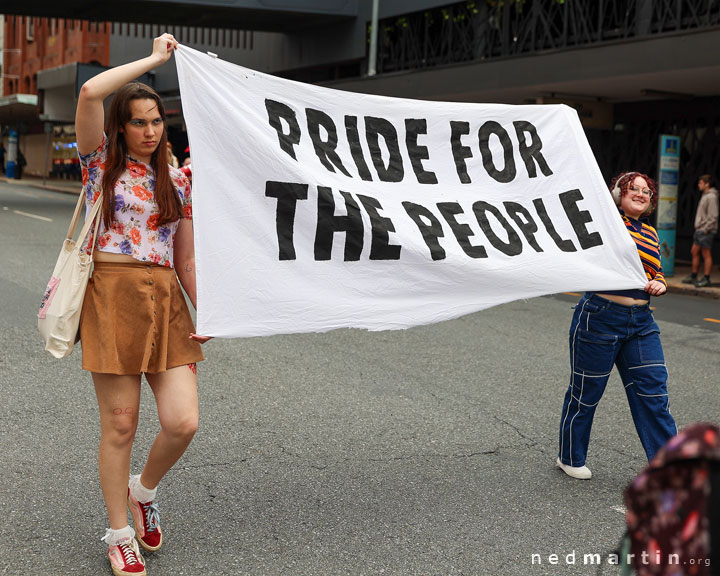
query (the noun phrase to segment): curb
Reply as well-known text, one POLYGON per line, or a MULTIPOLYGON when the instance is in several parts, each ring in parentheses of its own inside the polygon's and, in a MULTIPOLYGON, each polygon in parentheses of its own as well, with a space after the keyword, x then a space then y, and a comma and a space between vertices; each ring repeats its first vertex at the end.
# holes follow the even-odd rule
POLYGON ((79 195, 82 189, 82 185, 79 181, 75 183, 76 187, 68 185, 68 186, 55 185, 51 183, 42 184, 42 181, 36 181, 33 179, 28 180, 24 179, 19 180, 15 179, 9 179, 4 176, 0 176, 0 182, 16 186, 25 187, 31 187, 73 195, 79 195))
POLYGON ((720 289, 713 287, 708 289, 696 288, 690 285, 685 286, 672 285, 668 284, 667 292, 679 293, 713 299, 720 299, 720 289))

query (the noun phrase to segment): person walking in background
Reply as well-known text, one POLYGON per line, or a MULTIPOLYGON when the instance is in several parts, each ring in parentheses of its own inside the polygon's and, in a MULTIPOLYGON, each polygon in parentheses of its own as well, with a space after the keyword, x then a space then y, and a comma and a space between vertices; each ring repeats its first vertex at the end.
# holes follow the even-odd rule
POLYGON ((16 168, 15 179, 22 179, 23 172, 25 167, 27 163, 26 158, 18 146, 17 155, 17 159, 16 168))
POLYGON ((652 213, 657 203, 656 183, 646 175, 638 172, 626 172, 612 179, 610 190, 628 232, 635 242, 648 281, 643 289, 594 292, 586 292, 575 308, 569 335, 571 375, 562 410, 559 439, 559 453, 555 464, 568 475, 578 479, 589 479, 592 475, 586 463, 591 428, 596 408, 602 397, 613 366, 617 368, 623 382, 634 423, 648 460, 678 431, 669 410, 666 367, 659 330, 649 306, 650 297, 665 294, 667 286, 662 270, 658 237, 654 228, 639 219, 652 213))
POLYGON ((195 307, 196 285, 190 184, 180 171, 169 166, 163 101, 152 88, 132 80, 169 60, 178 42, 166 33, 154 40, 151 56, 103 72, 87 81, 79 92, 76 116, 76 133, 88 210, 103 192, 100 224, 93 257, 94 269, 83 303, 80 325, 83 369, 91 371, 99 408, 101 432, 98 462, 100 481, 110 525, 102 539, 108 544, 108 557, 115 576, 146 575, 145 563, 137 544, 152 552, 164 544, 155 492, 159 483, 187 448, 198 426, 197 364, 203 357, 200 344, 210 339, 196 335, 180 284, 195 307), (141 474, 130 476, 130 458, 137 426, 143 373, 152 391, 156 402, 160 427, 141 474), (105 124, 103 100, 115 92, 105 124), (128 524, 127 508, 133 517, 134 530, 128 524))
POLYGON ((699 288, 711 286, 710 275, 712 267, 712 246, 715 235, 718 230, 718 190, 711 185, 711 178, 709 174, 701 175, 698 181, 698 188, 701 192, 701 197, 697 207, 694 225, 693 243, 691 248, 692 262, 692 273, 681 282, 692 284, 699 288), (698 274, 700 267, 700 258, 702 254, 704 269, 704 277, 698 280, 698 274))

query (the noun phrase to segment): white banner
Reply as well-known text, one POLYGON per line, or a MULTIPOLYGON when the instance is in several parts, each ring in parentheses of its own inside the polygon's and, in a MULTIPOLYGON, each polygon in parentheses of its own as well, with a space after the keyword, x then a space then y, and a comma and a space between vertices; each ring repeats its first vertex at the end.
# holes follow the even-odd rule
POLYGON ((574 109, 562 105, 524 106, 431 102, 355 94, 284 80, 235 65, 181 45, 175 53, 183 108, 191 148, 198 297, 197 333, 221 338, 324 331, 350 326, 372 330, 398 329, 450 319, 512 300, 566 291, 641 288, 647 283, 636 249, 619 216, 597 166, 574 109))

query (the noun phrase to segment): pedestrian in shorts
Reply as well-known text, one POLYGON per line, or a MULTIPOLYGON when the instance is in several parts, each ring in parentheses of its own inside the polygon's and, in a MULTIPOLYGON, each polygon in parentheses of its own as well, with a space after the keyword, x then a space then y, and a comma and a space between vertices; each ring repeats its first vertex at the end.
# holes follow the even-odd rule
POLYGON ((718 190, 711 185, 711 176, 707 174, 700 176, 698 182, 698 188, 702 194, 697 208, 694 225, 695 229, 691 251, 692 259, 692 273, 681 282, 691 284, 701 288, 711 286, 710 274, 712 266, 712 244, 718 229, 718 190), (698 279, 701 254, 704 261, 704 278, 698 279))

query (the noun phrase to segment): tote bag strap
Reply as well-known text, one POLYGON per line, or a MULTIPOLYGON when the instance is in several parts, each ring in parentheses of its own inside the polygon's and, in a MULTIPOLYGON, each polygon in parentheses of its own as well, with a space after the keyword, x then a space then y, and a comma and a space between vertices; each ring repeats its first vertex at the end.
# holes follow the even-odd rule
MULTIPOLYGON (((100 208, 102 204, 103 194, 101 193, 92 208, 90 213, 86 219, 78 237, 78 242, 83 242, 87 236, 91 226, 94 225, 93 246, 90 247, 90 255, 92 255, 97 238, 97 234, 99 226, 100 216, 100 208)), ((68 239, 72 239, 77 221, 77 215, 78 209, 76 209, 76 214, 73 219, 68 235, 68 239)))
POLYGON ((84 190, 81 190, 75 209, 73 216, 70 223, 66 238, 71 240, 75 232, 79 217, 80 212, 85 200, 85 194, 84 190))

